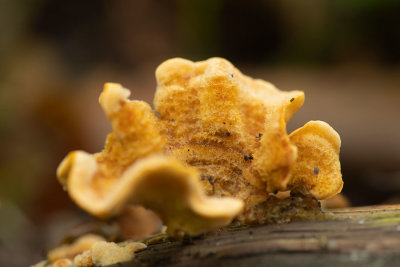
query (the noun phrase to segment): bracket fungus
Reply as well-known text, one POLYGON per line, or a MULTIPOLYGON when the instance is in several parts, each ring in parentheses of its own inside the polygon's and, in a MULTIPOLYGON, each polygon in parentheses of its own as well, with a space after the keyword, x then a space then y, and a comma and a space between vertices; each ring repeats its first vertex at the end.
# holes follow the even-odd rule
POLYGON ((77 239, 71 244, 66 244, 50 251, 47 256, 47 261, 43 261, 33 266, 36 267, 41 267, 50 266, 54 267, 63 266, 75 266, 79 267, 88 266, 106 266, 132 260, 135 255, 135 251, 146 248, 145 244, 138 242, 134 242, 130 241, 121 243, 107 242, 102 237, 91 234, 87 234, 77 239))
POLYGON ((245 76, 229 62, 221 58, 212 58, 205 61, 195 62, 178 58, 164 61, 156 70, 157 88, 154 101, 155 112, 146 102, 128 100, 130 92, 119 84, 107 83, 100 96, 99 101, 114 130, 109 134, 103 151, 93 155, 80 151, 71 152, 60 165, 57 171, 58 178, 74 201, 83 209, 96 216, 107 217, 119 213, 124 206, 131 204, 142 205, 158 213, 171 235, 181 232, 196 235, 228 224, 235 218, 244 223, 258 223, 264 221, 255 215, 255 206, 267 202, 273 192, 302 189, 307 191, 318 200, 328 198, 340 192, 343 184, 340 169, 339 157, 340 137, 328 124, 314 120, 289 135, 286 131, 286 123, 304 103, 304 93, 300 91, 283 92, 267 82, 245 76))

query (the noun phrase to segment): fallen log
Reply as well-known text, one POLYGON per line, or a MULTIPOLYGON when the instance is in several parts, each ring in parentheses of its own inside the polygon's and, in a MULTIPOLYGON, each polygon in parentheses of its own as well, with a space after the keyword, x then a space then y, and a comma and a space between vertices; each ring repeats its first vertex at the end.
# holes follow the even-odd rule
POLYGON ((383 206, 356 207, 330 211, 333 216, 329 219, 310 221, 299 221, 290 223, 228 228, 195 238, 176 241, 160 238, 149 240, 147 248, 137 252, 133 261, 114 266, 266 266, 356 266, 400 266, 400 205, 383 206))

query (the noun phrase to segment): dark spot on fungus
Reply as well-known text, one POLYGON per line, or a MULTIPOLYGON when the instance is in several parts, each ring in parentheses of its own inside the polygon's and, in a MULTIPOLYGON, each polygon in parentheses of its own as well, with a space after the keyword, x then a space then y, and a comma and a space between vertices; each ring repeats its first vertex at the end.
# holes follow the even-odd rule
POLYGON ((207 178, 210 184, 213 185, 214 183, 214 179, 213 181, 212 176, 208 176, 207 178))
POLYGON ((260 138, 264 135, 261 133, 259 133, 257 137, 256 135, 256 138, 260 138))
POLYGON ((206 180, 207 177, 204 175, 202 175, 201 178, 201 180, 206 180))
POLYGON ((203 145, 207 144, 207 141, 205 140, 204 139, 202 143, 203 145))
POLYGON ((231 78, 235 77, 234 76, 234 74, 230 74, 231 78))
POLYGON ((313 171, 314 173, 314 174, 318 175, 319 173, 319 168, 318 167, 314 167, 313 171))
POLYGON ((190 149, 187 149, 187 151, 190 151, 190 149))
POLYGON ((223 122, 223 124, 226 124, 226 122, 223 122))
POLYGON ((291 97, 290 102, 292 102, 296 99, 294 98, 292 98, 291 97))
POLYGON ((226 132, 226 136, 230 136, 231 133, 230 132, 226 132))
POLYGON ((250 154, 249 156, 245 155, 244 158, 245 161, 250 160, 254 159, 252 158, 254 157, 250 154))
POLYGON ((278 192, 278 190, 274 190, 274 192, 272 193, 277 194, 278 192))

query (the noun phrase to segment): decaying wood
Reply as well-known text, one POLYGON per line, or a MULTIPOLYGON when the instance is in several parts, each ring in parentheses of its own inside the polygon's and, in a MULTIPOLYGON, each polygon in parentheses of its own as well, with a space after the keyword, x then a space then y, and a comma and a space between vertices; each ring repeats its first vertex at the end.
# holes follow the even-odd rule
POLYGON ((147 249, 137 252, 133 262, 125 263, 118 266, 258 266, 262 265, 277 266, 400 266, 400 205, 394 206, 381 206, 354 208, 333 211, 333 219, 314 221, 306 221, 238 228, 233 227, 189 240, 177 241, 150 241, 147 249))

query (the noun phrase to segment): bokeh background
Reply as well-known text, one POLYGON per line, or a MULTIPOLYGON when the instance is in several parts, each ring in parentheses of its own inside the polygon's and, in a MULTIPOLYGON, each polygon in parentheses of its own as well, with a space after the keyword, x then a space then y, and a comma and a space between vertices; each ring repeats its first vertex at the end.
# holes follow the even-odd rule
POLYGON ((345 185, 343 191, 353 205, 368 205, 400 202, 400 0, 311 0, 307 1, 287 0, 281 1, 191 0, 71 0, 67 1, 45 0, 0 0, 0 266, 25 266, 44 258, 46 250, 60 240, 66 228, 89 218, 72 203, 56 180, 55 171, 58 164, 69 151, 79 149, 94 152, 101 150, 110 127, 96 100, 105 82, 118 82, 131 89, 133 97, 151 103, 155 87, 154 70, 161 62, 172 57, 183 57, 193 60, 202 60, 214 56, 225 57, 246 74, 270 81, 283 90, 305 90, 306 103, 287 127, 290 131, 313 119, 328 121, 340 134, 342 139, 341 161, 345 185))

